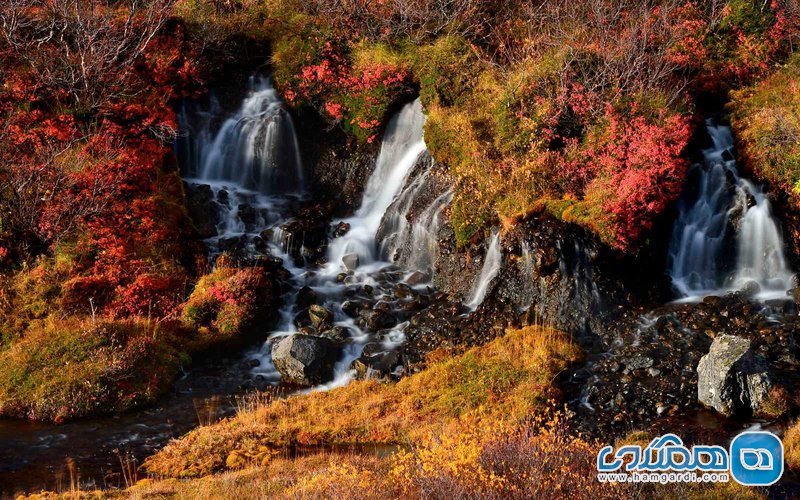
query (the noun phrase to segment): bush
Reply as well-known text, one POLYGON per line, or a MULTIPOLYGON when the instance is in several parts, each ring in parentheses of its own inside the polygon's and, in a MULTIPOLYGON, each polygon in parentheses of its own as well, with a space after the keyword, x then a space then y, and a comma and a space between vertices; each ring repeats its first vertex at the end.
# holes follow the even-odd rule
POLYGON ((800 83, 800 56, 795 55, 787 64, 772 76, 757 84, 733 93, 730 105, 732 126, 737 138, 739 149, 747 166, 753 170, 757 177, 767 181, 784 192, 795 207, 800 207, 800 83))
POLYGON ((225 256, 219 258, 216 269, 211 273, 200 278, 188 300, 182 306, 181 318, 186 326, 197 331, 198 348, 232 341, 239 342, 253 332, 254 327, 263 326, 265 321, 272 316, 276 309, 280 294, 279 285, 264 267, 234 267, 225 256))

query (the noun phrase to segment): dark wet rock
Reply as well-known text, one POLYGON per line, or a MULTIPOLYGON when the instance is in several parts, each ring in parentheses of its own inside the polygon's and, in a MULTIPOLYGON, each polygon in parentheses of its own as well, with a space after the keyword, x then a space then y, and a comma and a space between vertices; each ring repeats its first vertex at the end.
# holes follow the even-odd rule
POLYGON ((398 298, 404 298, 413 297, 416 295, 413 289, 408 285, 404 283, 400 283, 395 286, 394 295, 398 298))
POLYGON ((359 267, 360 260, 358 254, 353 253, 347 254, 342 257, 342 263, 346 269, 350 270, 354 270, 359 267))
POLYGON ((216 227, 220 220, 219 208, 214 199, 214 194, 210 186, 206 184, 186 184, 186 207, 189 215, 198 233, 201 238, 209 238, 217 235, 216 227))
POLYGON ((259 236, 255 236, 252 240, 252 244, 256 251, 264 255, 269 255, 269 248, 267 243, 264 239, 259 236))
POLYGON ((220 252, 226 252, 232 254, 238 254, 242 253, 245 248, 247 241, 246 236, 236 236, 232 237, 226 237, 218 239, 218 247, 220 252))
POLYGON ((761 290, 760 285, 755 281, 748 281, 739 291, 743 296, 747 297, 751 297, 757 295, 761 290))
POLYGON ((217 197, 217 201, 221 204, 229 208, 229 204, 230 200, 228 191, 226 189, 222 189, 218 192, 217 197))
POLYGON ((260 216, 259 212, 256 208, 251 205, 246 203, 243 203, 238 205, 237 213, 238 217, 245 225, 248 230, 252 230, 257 226, 260 221, 260 216))
POLYGON ((378 149, 373 145, 357 148, 348 147, 346 141, 332 143, 326 139, 333 139, 333 134, 327 134, 322 144, 318 139, 319 133, 309 131, 308 137, 315 137, 314 144, 307 144, 307 149, 317 151, 317 158, 313 165, 313 179, 317 191, 335 202, 336 213, 352 213, 359 205, 366 182, 374 167, 378 149))
POLYGON ((260 366, 261 363, 259 359, 253 358, 251 359, 249 359, 246 363, 247 366, 251 368, 260 366))
POLYGON ((324 307, 313 303, 308 309, 308 315, 312 324, 317 330, 321 330, 332 325, 334 317, 330 311, 324 307))
POLYGON ((341 308, 344 313, 349 317, 354 318, 358 316, 359 312, 363 306, 360 302, 351 300, 347 300, 341 304, 341 308))
POLYGON ((274 234, 274 230, 271 228, 263 230, 259 234, 259 235, 265 242, 269 242, 273 240, 274 234))
POLYGON ((422 272, 418 271, 414 271, 405 280, 408 285, 414 286, 426 283, 430 280, 429 274, 422 272))
POLYGON ((312 261, 323 256, 327 241, 327 223, 329 219, 330 205, 310 203, 301 206, 293 219, 281 225, 280 230, 281 244, 289 255, 298 260, 312 261))
POLYGON ((625 366, 627 370, 631 371, 641 369, 649 368, 653 366, 654 362, 652 358, 645 356, 638 355, 624 360, 625 366))
POLYGON ((402 358, 399 352, 395 350, 387 350, 382 347, 380 343, 372 342, 364 346, 361 356, 353 362, 352 367, 356 372, 356 378, 360 379, 375 380, 379 380, 383 381, 398 378, 393 376, 402 366, 402 358))
POLYGON ((359 323, 364 327, 372 331, 376 331, 387 328, 390 328, 396 325, 397 321, 395 317, 391 313, 373 309, 371 310, 363 310, 359 312, 359 323))
POLYGON ((319 333, 318 334, 319 336, 328 338, 338 343, 342 343, 348 341, 353 335, 352 329, 342 326, 335 326, 319 333))
POLYGON ((302 308, 307 308, 314 304, 316 304, 318 299, 316 291, 306 285, 299 290, 297 295, 296 302, 297 307, 302 308))
POLYGON ((771 378, 766 360, 760 355, 753 352, 751 341, 747 339, 730 335, 721 335, 715 339, 708 354, 702 357, 697 368, 698 376, 698 401, 725 415, 750 414, 756 411, 772 385, 771 378))
POLYGON ((281 373, 284 381, 305 385, 313 385, 325 382, 332 377, 334 364, 339 354, 339 349, 336 343, 328 338, 299 334, 294 334, 279 341, 272 346, 272 359, 276 369, 281 373))
POLYGON ((344 283, 347 278, 348 278, 348 274, 346 273, 339 273, 336 277, 336 281, 339 283, 344 283))
POLYGON ((332 233, 334 238, 337 238, 343 236, 348 233, 351 227, 349 223, 342 221, 337 224, 334 228, 332 233))

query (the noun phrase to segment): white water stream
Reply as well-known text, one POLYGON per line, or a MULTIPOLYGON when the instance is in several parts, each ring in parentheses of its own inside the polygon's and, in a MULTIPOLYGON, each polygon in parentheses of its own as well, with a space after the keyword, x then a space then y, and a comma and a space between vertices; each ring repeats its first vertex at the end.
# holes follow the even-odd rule
POLYGON ((670 260, 669 273, 676 288, 685 300, 695 300, 710 295, 719 295, 743 288, 753 281, 760 288, 756 295, 758 299, 785 298, 787 290, 791 288, 793 274, 787 264, 780 228, 772 214, 769 200, 763 189, 738 175, 733 149, 733 139, 730 128, 709 120, 706 127, 714 145, 703 151, 703 165, 696 165, 698 182, 697 191, 693 199, 683 200, 679 206, 679 216, 675 223, 669 256, 670 260), (735 268, 726 267, 726 252, 735 251, 735 268))

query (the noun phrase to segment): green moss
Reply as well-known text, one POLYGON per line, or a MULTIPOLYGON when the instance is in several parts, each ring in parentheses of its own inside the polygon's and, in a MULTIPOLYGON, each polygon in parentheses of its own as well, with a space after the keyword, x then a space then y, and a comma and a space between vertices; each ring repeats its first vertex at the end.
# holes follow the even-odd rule
POLYGON ((463 103, 468 97, 475 82, 476 76, 480 71, 481 63, 476 54, 464 38, 452 35, 439 38, 434 44, 421 48, 418 52, 414 61, 414 70, 420 82, 420 97, 424 106, 429 107, 435 104, 446 106, 455 106, 463 103))
POLYGON ((32 325, 21 339, 0 353, 0 413, 43 420, 63 420, 99 412, 122 411, 142 402, 151 401, 167 387, 185 358, 174 346, 174 335, 156 325, 141 321, 114 322, 68 319, 56 321, 49 320, 32 325))

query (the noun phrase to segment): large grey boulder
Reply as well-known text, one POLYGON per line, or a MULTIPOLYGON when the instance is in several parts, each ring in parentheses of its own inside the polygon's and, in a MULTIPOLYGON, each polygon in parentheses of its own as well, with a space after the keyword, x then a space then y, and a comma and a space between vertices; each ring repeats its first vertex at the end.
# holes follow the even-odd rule
POLYGON ((746 414, 756 411, 771 387, 771 380, 767 363, 763 357, 755 353, 751 348, 751 340, 731 335, 720 335, 714 339, 709 352, 700 359, 697 370, 698 374, 698 398, 701 403, 725 415, 746 414))
POLYGON ((284 381, 304 385, 316 385, 332 379, 334 366, 339 354, 339 347, 337 343, 328 338, 301 334, 293 334, 273 344, 271 352, 274 366, 281 374, 284 381))

